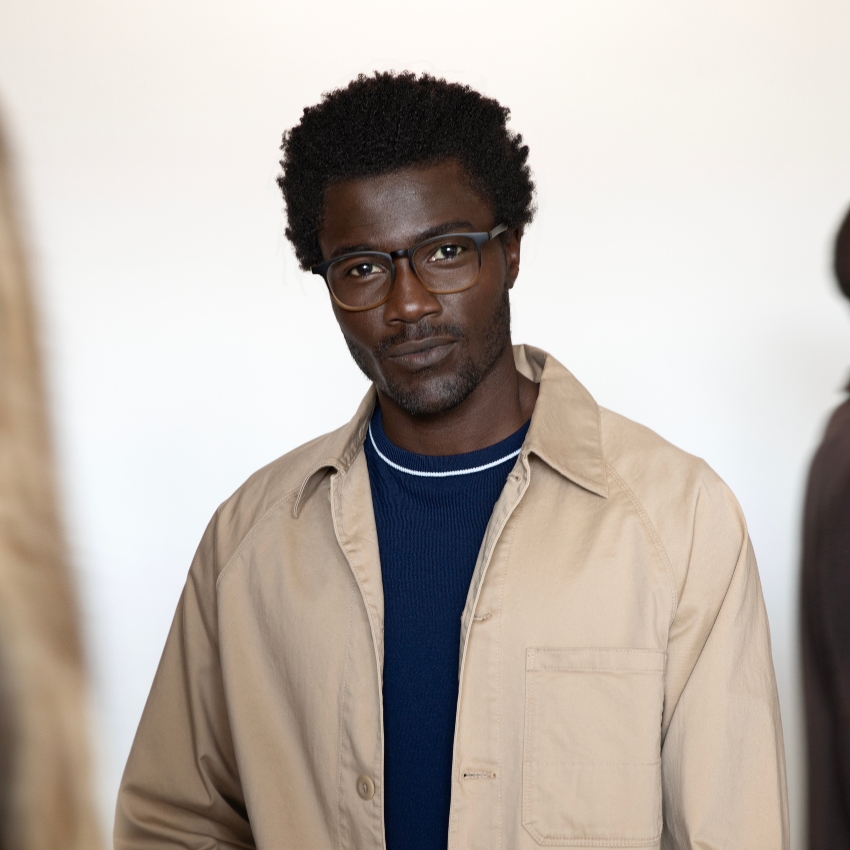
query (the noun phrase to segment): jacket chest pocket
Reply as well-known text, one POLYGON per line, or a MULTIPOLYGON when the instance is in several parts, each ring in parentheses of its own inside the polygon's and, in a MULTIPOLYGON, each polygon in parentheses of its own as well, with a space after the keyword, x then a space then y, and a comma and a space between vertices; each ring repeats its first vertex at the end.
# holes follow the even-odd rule
POLYGON ((539 845, 635 847, 657 844, 662 824, 661 799, 660 738, 665 652, 652 650, 608 649, 527 649, 526 653, 526 710, 523 769, 523 825, 539 845))

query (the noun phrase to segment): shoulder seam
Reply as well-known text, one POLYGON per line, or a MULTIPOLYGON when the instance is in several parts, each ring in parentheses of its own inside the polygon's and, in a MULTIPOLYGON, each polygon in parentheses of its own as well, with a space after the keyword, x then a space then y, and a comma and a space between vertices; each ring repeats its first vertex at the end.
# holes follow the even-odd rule
POLYGON ((282 504, 294 498, 299 493, 299 488, 295 488, 279 498, 262 514, 245 534, 242 539, 221 570, 216 579, 216 590, 218 590, 219 584, 235 558, 253 535, 260 524, 274 511, 282 504))
POLYGON ((672 608, 669 625, 673 623, 677 612, 678 604, 678 595, 673 568, 662 542, 654 526, 642 505, 632 490, 616 470, 605 460, 605 465, 610 474, 627 496, 647 529, 665 566, 670 584, 672 608))

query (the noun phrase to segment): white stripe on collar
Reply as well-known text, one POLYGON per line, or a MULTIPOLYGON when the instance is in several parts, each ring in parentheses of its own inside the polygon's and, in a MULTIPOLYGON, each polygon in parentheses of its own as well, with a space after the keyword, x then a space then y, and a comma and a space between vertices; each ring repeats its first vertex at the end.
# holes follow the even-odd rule
POLYGON ((499 459, 484 465, 466 469, 436 472, 415 470, 404 467, 392 461, 381 452, 376 443, 373 435, 370 422, 368 431, 371 442, 377 454, 383 461, 396 470, 412 475, 422 477, 447 477, 471 474, 483 471, 492 468, 518 456, 521 452, 521 448, 499 459))

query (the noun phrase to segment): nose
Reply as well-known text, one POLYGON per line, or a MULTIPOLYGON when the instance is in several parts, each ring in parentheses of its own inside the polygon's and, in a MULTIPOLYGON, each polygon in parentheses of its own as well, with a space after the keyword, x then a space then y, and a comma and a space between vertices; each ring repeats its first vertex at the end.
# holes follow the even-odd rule
POLYGON ((402 257, 395 260, 395 278, 389 298, 384 306, 384 321, 388 323, 397 322, 416 323, 426 316, 442 313, 442 306, 436 296, 425 288, 412 269, 408 258, 402 257))

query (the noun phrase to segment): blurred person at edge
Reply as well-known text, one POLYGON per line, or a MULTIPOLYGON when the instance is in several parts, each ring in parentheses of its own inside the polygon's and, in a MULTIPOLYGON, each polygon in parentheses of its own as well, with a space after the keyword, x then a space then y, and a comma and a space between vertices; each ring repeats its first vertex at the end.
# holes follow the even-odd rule
POLYGON ((91 792, 84 673, 75 596, 60 525, 34 311, 6 141, 0 127, 0 850, 97 850, 101 845, 91 792))
MULTIPOLYGON (((302 267, 323 277, 337 323, 356 363, 374 383, 350 424, 296 449, 256 474, 217 510, 198 548, 129 758, 117 801, 116 850, 183 848, 462 850, 549 846, 735 850, 785 850, 788 838, 783 745, 767 622, 755 560, 739 505, 710 467, 636 424, 603 409, 560 363, 538 348, 511 345, 509 296, 519 273, 520 241, 535 212, 527 145, 507 127, 508 109, 469 88, 425 75, 374 74, 324 96, 284 138, 282 178, 290 238, 302 267)), ((547 247, 555 276, 565 233, 547 247)), ((618 346, 600 327, 598 344, 618 346)), ((299 360, 310 370, 309 346, 299 360)))
MULTIPOLYGON (((835 409, 811 465, 804 508, 801 623, 808 762, 808 850, 850 850, 850 399, 835 409)), ((840 290, 850 300, 850 209, 838 231, 834 251, 834 270, 840 290)))

